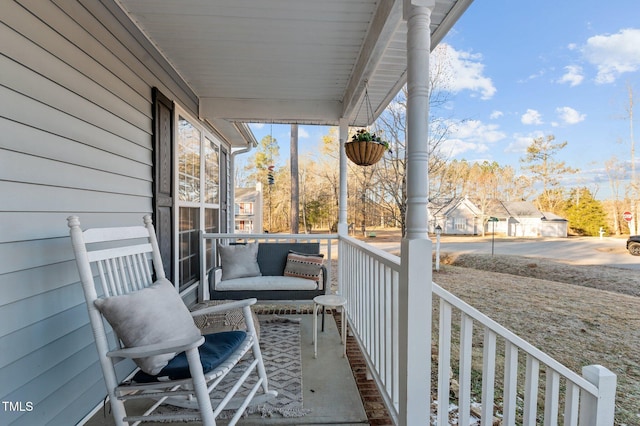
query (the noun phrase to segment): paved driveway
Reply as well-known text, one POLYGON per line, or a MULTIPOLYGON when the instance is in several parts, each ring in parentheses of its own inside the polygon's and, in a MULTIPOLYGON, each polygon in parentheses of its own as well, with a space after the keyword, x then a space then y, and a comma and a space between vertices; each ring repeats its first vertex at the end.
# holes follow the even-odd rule
MULTIPOLYGON (((496 238, 494 244, 494 254, 499 255, 512 255, 545 258, 574 264, 595 265, 602 265, 627 269, 640 270, 640 256, 631 256, 626 249, 626 238, 620 238, 606 237, 601 240, 597 237, 570 237, 572 238, 542 239, 506 238, 496 238)), ((490 237, 457 237, 443 236, 441 240, 441 252, 478 253, 490 254, 492 249, 492 241, 490 237)), ((395 252, 399 250, 400 244, 393 242, 379 242, 367 239, 367 242, 385 251, 395 252)), ((434 250, 436 240, 433 236, 434 250)))
MULTIPOLYGON (((502 255, 513 255, 545 258, 553 260, 564 261, 574 264, 595 265, 603 265, 620 268, 640 270, 640 257, 630 255, 626 249, 626 239, 607 237, 600 239, 596 237, 574 237, 558 239, 507 239, 497 238, 494 243, 494 253, 502 255)), ((442 237, 440 252, 481 253, 491 254, 492 244, 491 238, 456 238, 442 237)))

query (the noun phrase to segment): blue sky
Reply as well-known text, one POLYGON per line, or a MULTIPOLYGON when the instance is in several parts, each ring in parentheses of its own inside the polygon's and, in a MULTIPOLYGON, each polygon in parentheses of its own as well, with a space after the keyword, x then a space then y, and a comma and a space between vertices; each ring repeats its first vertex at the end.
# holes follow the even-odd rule
MULTIPOLYGON (((518 167, 525 148, 535 137, 554 134, 557 142, 569 142, 558 158, 583 171, 566 183, 585 185, 598 192, 599 198, 607 197, 610 191, 603 163, 615 154, 619 159, 630 160, 630 137, 628 113, 628 84, 633 88, 636 101, 634 123, 636 135, 640 133, 640 1, 629 0, 565 2, 546 0, 527 2, 512 0, 476 0, 438 47, 444 49, 451 67, 450 100, 446 106, 448 116, 464 121, 451 135, 445 149, 454 158, 476 161, 489 160, 518 167)), ((281 161, 288 158, 289 126, 268 125, 251 126, 258 140, 272 131, 281 148, 281 161)), ((313 152, 329 128, 318 126, 300 126, 300 153, 313 152)), ((640 148, 636 148, 636 158, 640 158, 640 148)))

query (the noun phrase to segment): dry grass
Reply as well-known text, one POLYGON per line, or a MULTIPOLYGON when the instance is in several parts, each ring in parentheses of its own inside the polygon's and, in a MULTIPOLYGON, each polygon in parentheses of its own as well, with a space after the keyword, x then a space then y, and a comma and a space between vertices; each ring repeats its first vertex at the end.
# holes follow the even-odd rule
POLYGON ((602 364, 619 376, 616 400, 616 424, 640 425, 640 296, 640 285, 637 272, 599 266, 575 266, 544 260, 510 256, 467 255, 446 255, 440 272, 434 272, 434 281, 517 334, 576 372, 580 372, 583 365, 602 364))

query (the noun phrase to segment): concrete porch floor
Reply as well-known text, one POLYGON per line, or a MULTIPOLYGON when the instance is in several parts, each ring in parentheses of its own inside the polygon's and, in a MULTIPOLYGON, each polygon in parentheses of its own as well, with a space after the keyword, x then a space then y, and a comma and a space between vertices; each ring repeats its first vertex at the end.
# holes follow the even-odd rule
MULTIPOLYGON (((313 358, 312 332, 313 328, 313 316, 308 314, 282 315, 287 317, 301 318, 301 352, 303 376, 302 380, 304 408, 313 410, 304 417, 292 418, 285 418, 278 416, 271 418, 262 418, 257 414, 241 419, 237 424, 246 426, 257 425, 360 425, 369 423, 348 359, 342 356, 343 350, 340 336, 336 322, 331 314, 326 314, 325 332, 318 331, 318 359, 313 358)), ((115 425, 107 406, 106 418, 101 408, 85 425, 90 426, 106 426, 115 425)), ((144 411, 144 405, 135 406, 131 401, 127 406, 130 413, 135 415, 144 411)), ((167 426, 167 423, 145 423, 145 425, 167 426)), ((181 423, 183 425, 196 425, 200 423, 181 423)), ((224 425, 225 420, 219 420, 217 424, 224 425)), ((321 318, 317 320, 320 328, 321 318)))

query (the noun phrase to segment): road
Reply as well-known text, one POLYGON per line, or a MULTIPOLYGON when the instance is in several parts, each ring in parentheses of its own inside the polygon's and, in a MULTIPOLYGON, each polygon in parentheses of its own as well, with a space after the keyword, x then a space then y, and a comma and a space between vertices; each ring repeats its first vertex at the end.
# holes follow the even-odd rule
MULTIPOLYGON (((543 258, 574 264, 591 265, 602 265, 613 267, 636 270, 640 270, 640 256, 631 256, 626 249, 626 239, 609 237, 601 239, 597 237, 572 237, 568 238, 547 239, 496 238, 494 244, 494 254, 499 255, 512 255, 543 258)), ((492 248, 492 241, 490 237, 456 237, 442 236, 440 252, 459 253, 482 253, 491 254, 492 248)), ((369 240, 368 242, 386 251, 397 251, 400 245, 396 243, 375 243, 369 240)), ((433 241, 435 250, 436 240, 434 236, 433 241)))

